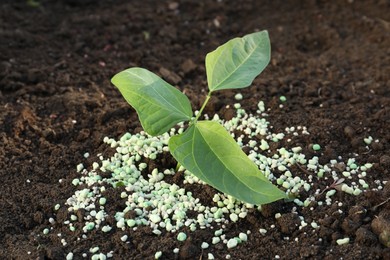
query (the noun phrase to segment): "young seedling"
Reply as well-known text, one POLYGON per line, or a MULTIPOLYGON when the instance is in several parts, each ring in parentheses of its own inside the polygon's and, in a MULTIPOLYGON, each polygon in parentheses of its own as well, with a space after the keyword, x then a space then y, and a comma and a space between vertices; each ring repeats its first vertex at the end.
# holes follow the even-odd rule
POLYGON ((324 189, 317 195, 316 196, 316 197, 320 197, 323 193, 329 190, 335 189, 336 190, 340 191, 342 185, 345 180, 344 178, 339 178, 341 179, 336 180, 329 186, 328 186, 324 189))
POLYGON ((213 92, 220 90, 244 88, 250 86, 256 76, 260 74, 268 64, 270 59, 270 43, 267 31, 262 31, 231 40, 206 55, 206 69, 209 92, 198 114, 194 117, 189 99, 180 91, 153 73, 145 69, 136 67, 127 69, 115 75, 111 81, 120 91, 125 99, 136 111, 144 130, 152 136, 163 134, 180 122, 188 122, 188 128, 181 134, 171 137, 168 144, 171 154, 181 165, 197 177, 211 186, 244 202, 257 205, 269 203, 282 198, 287 198, 286 194, 273 185, 259 170, 257 166, 251 161, 223 126, 216 122, 199 120, 213 92))

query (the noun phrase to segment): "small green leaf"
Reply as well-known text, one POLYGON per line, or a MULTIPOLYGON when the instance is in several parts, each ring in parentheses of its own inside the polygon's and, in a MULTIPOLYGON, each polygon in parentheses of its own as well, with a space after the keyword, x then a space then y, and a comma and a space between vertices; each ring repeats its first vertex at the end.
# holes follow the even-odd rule
POLYGON ((114 186, 117 187, 122 187, 126 185, 121 181, 117 182, 116 182, 114 186))
POLYGON ((269 203, 282 198, 286 198, 286 194, 270 183, 268 179, 261 173, 256 165, 251 161, 225 129, 219 123, 211 121, 198 121, 197 123, 189 127, 183 134, 171 137, 169 141, 169 149, 176 160, 188 170, 200 179, 222 192, 226 193, 242 201, 256 205, 269 203))
POLYGON ((130 68, 118 73, 110 80, 120 91, 126 100, 137 112, 144 130, 149 134, 153 136, 161 134, 167 131, 176 124, 180 122, 190 120, 192 116, 192 111, 190 102, 186 96, 177 89, 172 86, 153 73, 143 68, 130 68))
POLYGON ((250 86, 256 76, 260 74, 268 64, 270 60, 270 42, 267 30, 246 35, 241 38, 235 38, 220 46, 212 52, 207 54, 206 59, 206 70, 209 90, 212 91, 224 89, 229 89, 244 88, 250 86))

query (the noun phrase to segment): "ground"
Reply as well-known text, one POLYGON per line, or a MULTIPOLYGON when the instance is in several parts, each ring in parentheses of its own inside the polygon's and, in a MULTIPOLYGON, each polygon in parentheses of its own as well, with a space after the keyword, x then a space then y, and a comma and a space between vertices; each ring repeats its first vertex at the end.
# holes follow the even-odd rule
MULTIPOLYGON (((106 252, 112 250, 115 259, 152 259, 157 251, 162 251, 164 259, 206 259, 209 252, 219 260, 229 254, 232 259, 271 259, 278 256, 282 259, 390 259, 389 241, 390 187, 390 142, 390 4, 387 0, 349 1, 208 1, 183 0, 179 1, 104 1, 76 0, 42 1, 4 1, 0 7, 0 217, 0 258, 5 259, 64 259, 71 249, 77 260, 95 244, 106 252), (199 249, 201 241, 212 236, 205 230, 195 231, 184 245, 177 242, 175 234, 154 235, 145 227, 131 233, 131 244, 121 242, 122 230, 104 234, 96 232, 90 238, 62 246, 58 232, 71 241, 77 236, 61 225, 61 211, 54 210, 54 204, 62 205, 76 191, 71 181, 78 176, 76 166, 81 162, 90 166, 100 152, 108 156, 114 152, 102 141, 105 136, 118 138, 127 132, 137 133, 141 130, 135 111, 125 102, 110 80, 114 74, 128 67, 139 66, 155 72, 190 96, 193 108, 199 109, 207 90, 204 61, 205 55, 229 39, 264 29, 269 31, 272 47, 272 62, 250 88, 238 91, 228 91, 217 93, 205 112, 211 115, 217 113, 222 117, 230 117, 225 105, 234 103, 234 95, 239 92, 244 96, 243 108, 254 112, 260 99, 270 108, 268 119, 276 132, 291 126, 306 126, 310 134, 281 145, 302 146, 306 156, 318 155, 323 162, 339 158, 355 158, 360 165, 373 164, 367 181, 372 188, 357 196, 337 191, 334 204, 327 207, 298 207, 299 214, 304 215, 307 223, 315 219, 320 227, 316 231, 294 228, 294 203, 281 201, 265 206, 262 212, 251 212, 247 218, 229 226, 227 233, 251 230, 250 239, 233 250, 217 246, 204 250, 199 249), (55 231, 44 237, 41 231, 50 226, 50 217, 56 218, 55 231), (264 236, 258 231, 260 227, 276 225, 264 236), (350 237, 349 244, 339 245, 335 241, 344 237, 350 237), (321 145, 321 151, 312 151, 311 146, 316 143, 321 145), (370 136, 374 138, 370 145, 363 141, 370 136), (176 247, 180 248, 179 256, 171 252, 176 247), (288 99, 280 107, 282 95, 288 99), (283 217, 275 220, 275 213, 281 213, 283 217), (92 154, 87 160, 83 156, 86 152, 92 154)), ((317 188, 321 190, 332 184, 318 181, 317 188)), ((305 174, 306 169, 298 166, 295 170, 305 174)))

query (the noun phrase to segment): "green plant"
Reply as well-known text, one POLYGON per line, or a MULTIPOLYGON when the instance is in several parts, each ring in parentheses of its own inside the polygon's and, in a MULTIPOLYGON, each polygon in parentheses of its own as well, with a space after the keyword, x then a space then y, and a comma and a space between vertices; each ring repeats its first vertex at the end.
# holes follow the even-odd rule
POLYGON ((213 121, 200 121, 199 119, 213 92, 219 90, 244 88, 250 86, 255 77, 261 73, 268 64, 270 59, 270 43, 267 31, 261 31, 230 40, 206 56, 206 69, 209 92, 199 112, 194 118, 190 102, 184 94, 153 73, 145 69, 136 67, 124 70, 113 77, 112 82, 120 91, 126 100, 137 112, 144 130, 151 135, 159 135, 164 133, 180 122, 189 122, 188 127, 183 133, 171 137, 168 144, 171 153, 178 162, 198 178, 222 192, 226 193, 242 201, 253 204, 263 204, 287 197, 285 193, 277 188, 260 172, 258 168, 246 155, 222 125, 213 121))

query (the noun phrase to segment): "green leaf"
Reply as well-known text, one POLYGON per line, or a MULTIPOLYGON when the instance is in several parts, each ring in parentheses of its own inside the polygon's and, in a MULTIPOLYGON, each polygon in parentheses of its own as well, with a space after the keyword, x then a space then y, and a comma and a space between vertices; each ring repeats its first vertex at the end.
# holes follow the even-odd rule
POLYGON ((220 191, 228 194, 242 201, 256 205, 269 203, 282 198, 286 198, 286 194, 270 183, 268 179, 261 173, 256 165, 251 161, 225 129, 219 123, 210 121, 199 121, 191 126, 182 134, 170 138, 169 143, 169 148, 174 158, 183 166, 197 177, 220 191))
POLYGON ((116 182, 114 186, 117 187, 122 187, 126 185, 121 181, 117 182, 116 182))
POLYGON ((206 70, 209 90, 212 91, 224 89, 229 89, 244 88, 250 86, 256 76, 260 74, 268 64, 270 60, 270 42, 267 30, 246 35, 242 38, 235 38, 222 45, 212 52, 207 54, 206 59, 206 70))
POLYGON ((186 96, 178 90, 163 80, 155 74, 143 68, 130 68, 118 73, 110 80, 120 91, 126 100, 137 112, 144 130, 149 134, 153 136, 161 134, 166 132, 176 124, 180 122, 190 120, 192 116, 192 111, 190 102, 186 96))

